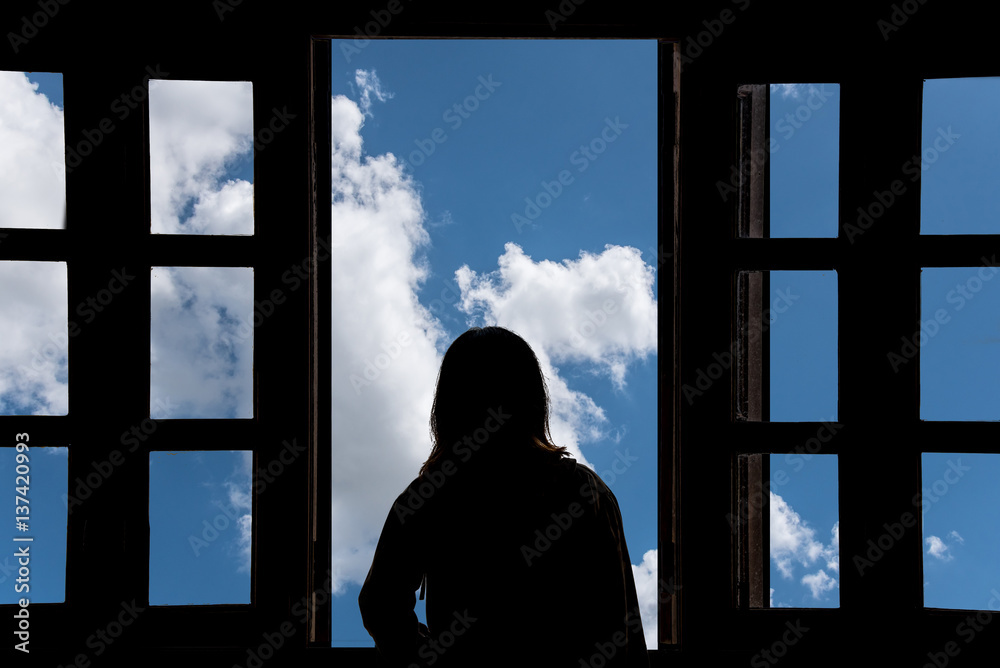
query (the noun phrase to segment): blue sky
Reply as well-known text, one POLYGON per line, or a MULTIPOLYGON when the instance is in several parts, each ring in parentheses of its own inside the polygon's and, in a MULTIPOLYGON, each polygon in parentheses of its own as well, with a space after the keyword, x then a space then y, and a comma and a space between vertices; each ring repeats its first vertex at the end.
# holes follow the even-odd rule
MULTIPOLYGON (((370 470, 339 475, 354 438, 334 407, 334 562, 342 570, 342 588, 334 599, 333 645, 372 646, 357 609, 357 596, 371 560, 371 551, 393 499, 415 475, 429 448, 427 420, 437 365, 446 345, 472 324, 501 324, 521 333, 541 356, 554 398, 561 402, 553 432, 558 443, 572 446, 609 483, 620 502, 631 557, 642 589, 655 587, 656 511, 656 140, 656 47, 654 42, 439 41, 373 41, 359 51, 352 40, 333 43, 335 157, 359 137, 363 147, 334 170, 334 394, 350 407, 352 391, 337 389, 364 358, 377 359, 379 339, 395 340, 394 328, 410 331, 406 322, 364 315, 365 325, 338 324, 338 319, 371 309, 360 290, 382 293, 381 283, 338 289, 356 273, 347 256, 364 252, 362 234, 379 235, 379 211, 395 211, 415 225, 400 231, 414 240, 393 259, 422 269, 419 281, 392 283, 413 297, 399 309, 422 323, 403 352, 371 385, 359 386, 357 411, 371 413, 379 405, 404 400, 386 378, 402 364, 412 365, 412 395, 423 407, 413 420, 404 466, 373 457, 370 470), (396 189, 407 203, 367 204, 360 172, 364 165, 380 165, 383 188, 396 189), (340 506, 356 508, 361 497, 372 508, 365 522, 337 514, 340 506), (378 477, 377 493, 357 491, 348 475, 378 477), (371 352, 355 347, 358 335, 372 340, 371 352), (346 125, 360 116, 364 125, 346 125), (349 248, 337 235, 353 240, 349 248)), ((643 612, 644 622, 651 629, 656 615, 643 612)))
MULTIPOLYGON (((335 556, 334 645, 370 646, 355 601, 388 507, 426 456, 429 398, 440 354, 467 325, 499 322, 522 332, 540 355, 556 399, 554 434, 607 479, 620 502, 640 596, 649 597, 656 585, 656 384, 655 314, 656 302, 656 50, 653 42, 392 41, 346 53, 334 42, 334 357, 334 552, 335 556), (380 421, 374 432, 360 434, 339 417, 361 411, 380 421), (632 463, 614 474, 615 461, 632 463)), ((249 601, 250 456, 237 452, 156 453, 150 458, 151 600, 154 604, 240 603, 249 601)), ((181 326, 152 336, 154 361, 165 351, 171 373, 153 377, 154 416, 246 417, 252 356, 252 269, 239 276, 160 269, 151 319, 181 326)), ((989 267, 925 268, 921 278, 921 418, 928 420, 995 420, 1000 284, 989 267)), ((196 97, 218 98, 191 117, 175 111, 151 145, 179 136, 209 137, 186 168, 153 151, 164 193, 158 233, 252 233, 251 85, 236 84, 202 89, 196 97)), ((986 111, 1000 95, 996 80, 927 81, 925 92, 921 201, 923 233, 991 233, 998 206, 994 177, 1000 138, 986 111)), ((923 514, 925 601, 928 606, 982 608, 1000 581, 996 568, 998 455, 924 454, 922 484, 937 495, 923 514)), ((836 456, 772 455, 772 605, 814 607, 840 604, 836 456)), ((838 86, 806 85, 772 88, 771 236, 833 236, 836 232, 838 86)), ((7 414, 65 414, 67 319, 86 327, 86 318, 66 308, 65 265, 0 263, 0 321, 18 320, 0 356, 0 409, 7 414), (22 317, 33 298, 47 307, 35 322, 22 317)), ((836 273, 772 272, 771 301, 789 308, 772 312, 770 419, 816 422, 817 433, 836 416, 836 273)), ((66 449, 32 450, 32 529, 38 554, 35 602, 63 600, 67 505, 85 482, 67 480, 66 449)), ((5 74, 0 84, 46 124, 28 139, 51 138, 26 156, 61 153, 61 77, 5 74)), ((24 198, 0 211, 0 227, 59 226, 59 208, 40 209, 24 198)), ((39 160, 31 188, 60 189, 63 182, 50 161, 39 160)), ((14 601, 9 562, 0 563, 0 602, 14 601)), ((13 450, 0 447, 0 479, 13 479, 13 450)), ((0 104, 8 130, 25 119, 0 104)), ((656 621, 647 605, 642 612, 647 629, 656 621)), ((179 88, 164 108, 192 93, 179 88)))
MULTIPOLYGON (((921 328, 907 338, 919 344, 919 352, 903 343, 886 354, 886 363, 898 368, 919 353, 921 366, 920 415, 923 420, 995 420, 1000 418, 995 370, 1000 362, 996 344, 1000 339, 1000 281, 993 281, 995 270, 984 263, 977 267, 924 268, 921 277, 921 328)), ((925 234, 995 233, 999 205, 995 173, 1000 159, 1000 130, 989 111, 1000 98, 1000 79, 957 79, 925 81, 920 162, 901 166, 900 179, 908 189, 917 182, 921 190, 921 231, 925 234)), ((993 482, 1000 473, 1000 455, 958 455, 927 453, 922 456, 922 487, 926 488, 923 521, 925 604, 932 607, 986 608, 991 588, 1000 583, 995 557, 1000 519, 994 509, 1000 506, 993 482)), ((776 237, 831 237, 836 235, 839 87, 832 84, 772 85, 771 90, 771 234, 776 237)), ((839 570, 828 556, 838 554, 832 529, 839 524, 836 455, 809 456, 806 442, 801 454, 771 455, 772 500, 771 567, 772 606, 831 607, 839 606, 839 570)), ((772 319, 770 350, 771 387, 770 408, 772 421, 829 421, 836 413, 837 350, 836 329, 836 272, 772 272, 770 298, 789 308, 772 319), (779 301, 782 288, 799 299, 779 301)), ((828 436, 829 429, 817 424, 817 436, 828 436)), ((842 560, 851 568, 851 554, 842 560)))

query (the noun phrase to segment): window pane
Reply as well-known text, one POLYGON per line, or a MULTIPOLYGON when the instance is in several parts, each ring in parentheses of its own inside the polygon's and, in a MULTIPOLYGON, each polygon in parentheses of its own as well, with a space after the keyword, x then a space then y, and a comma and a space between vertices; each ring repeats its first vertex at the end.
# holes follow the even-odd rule
POLYGON ((253 128, 252 83, 246 82, 153 80, 149 81, 150 195, 152 233, 185 234, 253 235, 253 128))
POLYGON ((657 251, 657 58, 655 41, 557 40, 371 40, 360 52, 354 39, 333 43, 333 285, 333 556, 338 588, 333 603, 333 644, 372 646, 358 613, 357 595, 371 562, 373 549, 393 500, 415 476, 430 450, 427 426, 440 359, 446 346, 471 324, 500 324, 520 333, 536 351, 550 384, 553 439, 603 476, 619 500, 639 596, 647 643, 656 647, 657 550, 656 493, 656 270, 668 258, 657 251))
POLYGON ((68 447, 34 447, 29 433, 28 441, 16 441, 12 433, 8 438, 10 443, 26 443, 28 450, 18 453, 15 447, 0 447, 0 477, 9 500, 6 504, 11 515, 5 535, 8 546, 0 563, 0 604, 16 603, 23 597, 34 603, 56 603, 65 601, 65 591, 68 497, 68 447), (18 571, 24 564, 18 562, 27 551, 27 575, 18 571), (21 531, 14 518, 24 523, 25 529, 21 531), (19 507, 27 509, 22 513, 15 511, 19 507), (17 501, 11 496, 28 501, 17 501))
POLYGON ((770 421, 836 421, 838 401, 837 316, 837 275, 835 271, 772 271, 765 324, 769 325, 770 421))
POLYGON ((1000 234, 1000 128, 997 124, 995 110, 1000 101, 1000 78, 988 78, 932 79, 924 82, 921 143, 922 152, 907 163, 903 171, 911 181, 919 180, 921 191, 921 232, 925 234, 1000 234))
POLYGON ((252 451, 174 452, 155 451, 150 453, 149 471, 150 577, 149 602, 154 605, 249 603, 252 535, 252 471, 253 455, 252 451))
POLYGON ((253 418, 253 269, 241 267, 153 267, 151 279, 151 373, 150 396, 152 418, 253 418))
POLYGON ((0 327, 3 333, 0 348, 0 415, 66 415, 68 411, 68 337, 80 330, 75 323, 71 331, 68 322, 67 267, 65 262, 36 262, 0 261, 0 327))
MULTIPOLYGON (((770 563, 770 607, 839 607, 839 578, 840 570, 837 455, 809 454, 818 450, 810 441, 797 453, 770 455, 769 541, 770 563)), ((824 425, 818 431, 814 443, 819 444, 832 437, 836 430, 836 426, 824 425)))
POLYGON ((1000 327, 996 315, 1000 309, 1000 278, 995 277, 1000 269, 989 265, 993 260, 987 260, 982 267, 923 268, 921 278, 921 321, 919 330, 900 338, 897 348, 888 354, 888 362, 897 370, 909 363, 920 351, 920 417, 925 420, 1000 420, 1000 385, 996 372, 1000 359, 1000 327))
POLYGON ((0 228, 37 228, 60 229, 65 228, 66 208, 66 156, 61 74, 31 73, 0 71, 0 228))
POLYGON ((838 233, 839 155, 839 110, 840 84, 793 84, 771 84, 769 95, 770 137, 767 150, 770 162, 770 200, 769 207, 770 237, 836 237, 838 233))
POLYGON ((997 581, 996 556, 1000 551, 1000 500, 997 482, 1000 477, 1000 454, 923 453, 921 461, 922 471, 922 491, 921 495, 924 589, 924 605, 928 607, 1000 611, 1000 588, 997 581))

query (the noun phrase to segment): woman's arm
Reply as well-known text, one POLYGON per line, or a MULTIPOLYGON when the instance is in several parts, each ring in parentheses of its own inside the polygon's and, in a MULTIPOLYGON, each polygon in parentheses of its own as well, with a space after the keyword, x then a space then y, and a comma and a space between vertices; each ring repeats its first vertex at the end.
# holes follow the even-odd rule
POLYGON ((359 596, 359 605, 364 625, 374 640, 380 656, 380 665, 407 667, 413 664, 422 665, 418 652, 425 638, 426 628, 419 623, 414 609, 416 598, 415 592, 422 582, 423 570, 418 557, 422 552, 419 547, 418 515, 405 504, 409 489, 398 497, 388 515, 375 551, 373 561, 359 596))

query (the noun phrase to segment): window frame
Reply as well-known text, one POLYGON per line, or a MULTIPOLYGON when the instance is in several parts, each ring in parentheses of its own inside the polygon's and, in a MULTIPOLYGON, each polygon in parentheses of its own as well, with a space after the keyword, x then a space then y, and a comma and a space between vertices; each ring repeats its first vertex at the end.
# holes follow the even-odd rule
MULTIPOLYGON (((660 600, 660 636, 677 642, 650 653, 653 666, 677 660, 724 660, 745 665, 799 622, 811 630, 782 660, 783 665, 856 660, 857 648, 873 641, 867 661, 920 663, 948 642, 967 612, 921 607, 921 532, 911 530, 862 578, 849 562, 906 510, 919 487, 921 451, 995 452, 997 424, 919 421, 919 359, 894 374, 883 355, 919 327, 919 267, 977 266, 982 255, 1000 251, 1000 235, 920 236, 919 199, 914 188, 851 244, 844 233, 855 211, 899 176, 900 165, 919 151, 923 78, 996 75, 990 21, 974 21, 953 6, 925 3, 901 23, 880 5, 836 14, 821 6, 765 7, 747 2, 663 7, 656 18, 600 0, 588 0, 564 14, 561 5, 518 7, 468 6, 458 10, 407 3, 377 34, 382 37, 660 38, 660 238, 672 270, 660 272, 660 295, 672 295, 672 307, 659 309, 660 349, 671 349, 671 364, 660 364, 659 518, 660 574, 676 573, 668 614, 660 600), (731 349, 734 271, 819 268, 838 271, 841 430, 822 452, 838 455, 841 520, 841 606, 837 609, 740 609, 733 605, 733 557, 729 526, 735 454, 788 451, 815 434, 815 423, 735 422, 729 377, 689 404, 683 389, 714 353, 731 349), (840 233, 836 239, 739 239, 723 233, 734 215, 713 185, 733 166, 736 135, 734 90, 745 82, 821 80, 841 83, 840 233), (873 284, 899 297, 873 306, 866 298, 873 284), (894 638, 919 638, 903 649, 894 638), (863 343, 856 322, 867 327, 863 343)), ((320 256, 323 150, 314 131, 329 107, 317 88, 313 38, 375 36, 367 27, 388 3, 322 6, 294 13, 278 3, 212 3, 102 7, 55 3, 46 14, 36 0, 12 0, 0 8, 0 24, 28 41, 0 49, 0 70, 63 72, 67 141, 78 141, 110 116, 116 127, 67 179, 67 230, 3 230, 0 259, 67 261, 70 313, 123 266, 246 263, 255 267, 255 299, 266 297, 291 265, 320 256), (108 105, 141 82, 146 67, 159 65, 173 78, 253 81, 255 130, 285 105, 299 118, 254 157, 256 236, 227 245, 207 237, 190 247, 184 238, 153 238, 134 221, 148 217, 144 113, 118 120, 108 105), (113 10, 142 30, 141 37, 107 30, 113 10)), ((317 262, 309 289, 290 292, 282 313, 255 330, 256 417, 251 421, 158 421, 153 447, 229 450, 234 440, 254 448, 257 466, 278 457, 283 439, 295 438, 310 447, 265 493, 255 494, 253 604, 236 609, 208 606, 150 610, 100 658, 112 665, 159 656, 193 665, 245 665, 248 653, 291 617, 291 608, 322 586, 329 560, 328 516, 317 501, 331 476, 323 455, 325 403, 321 345, 330 335, 320 315, 324 265, 317 262)), ((32 606, 34 660, 56 666, 87 650, 86 639, 127 600, 143 601, 148 591, 148 508, 148 477, 142 456, 120 466, 69 519, 66 603, 32 606)), ((80 335, 70 339, 70 413, 66 416, 0 416, 0 439, 26 430, 40 441, 70 445, 69 480, 88 474, 92 461, 107 460, 123 431, 148 417, 148 392, 121 392, 121 387, 148 389, 148 331, 131 346, 120 345, 120 332, 132 332, 149 315, 149 272, 139 272, 137 282, 80 335)), ((281 650, 282 662, 371 664, 373 650, 322 647, 329 613, 317 608, 309 633, 296 633, 281 650)), ((1000 647, 995 629, 962 648, 963 659, 993 657, 1000 647)))

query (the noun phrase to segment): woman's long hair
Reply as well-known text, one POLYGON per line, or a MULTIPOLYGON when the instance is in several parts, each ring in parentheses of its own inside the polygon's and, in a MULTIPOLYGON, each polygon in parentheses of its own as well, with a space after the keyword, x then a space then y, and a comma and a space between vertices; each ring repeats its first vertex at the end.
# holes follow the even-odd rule
POLYGON ((466 458, 475 450, 490 448, 532 449, 562 455, 568 454, 566 448, 554 445, 549 432, 547 388, 537 358, 528 344, 518 335, 504 328, 493 326, 469 329, 451 344, 442 361, 430 418, 430 426, 433 446, 430 455, 420 470, 420 476, 441 461, 461 451, 466 458))

